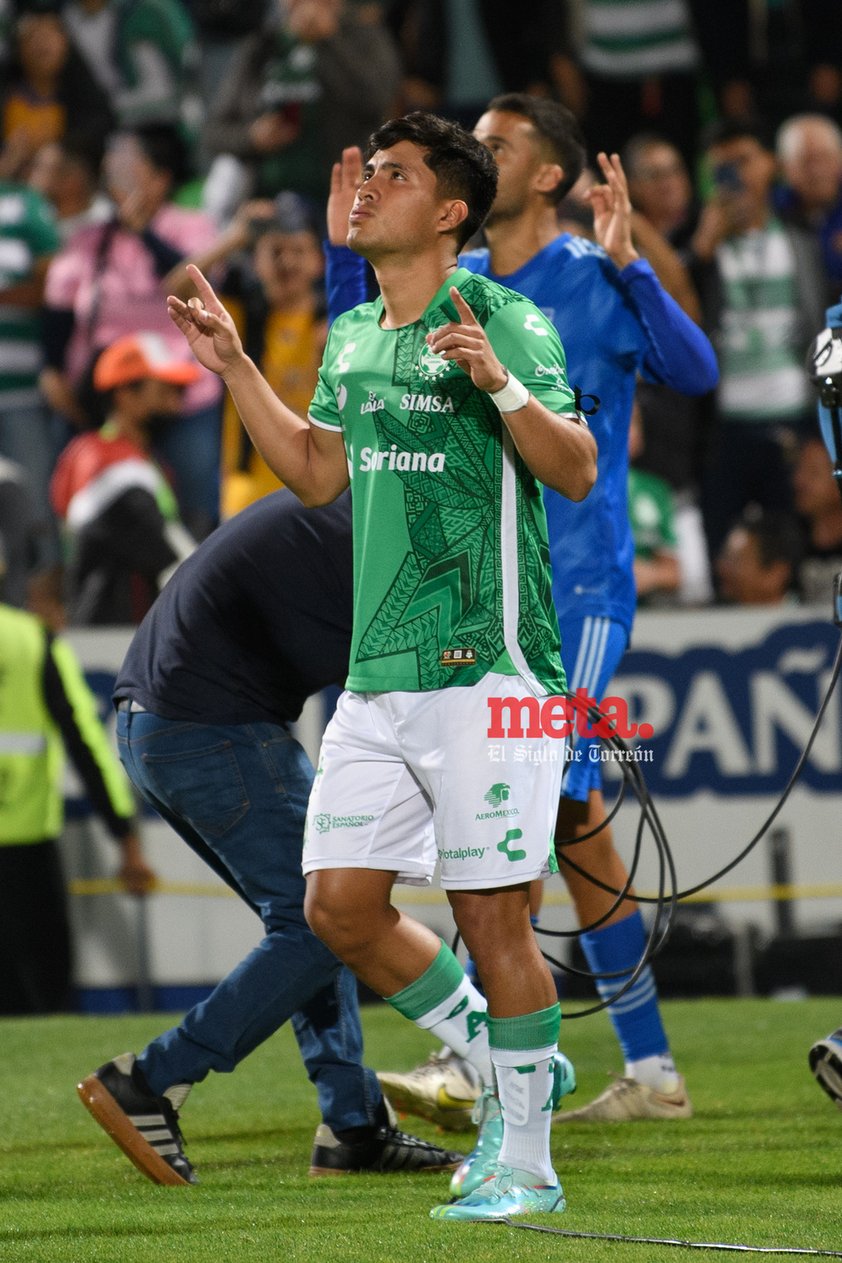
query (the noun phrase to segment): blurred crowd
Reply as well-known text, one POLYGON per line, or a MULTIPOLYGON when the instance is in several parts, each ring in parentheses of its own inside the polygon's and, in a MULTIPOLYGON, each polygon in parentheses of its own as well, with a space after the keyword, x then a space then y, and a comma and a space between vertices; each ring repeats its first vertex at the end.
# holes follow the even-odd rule
MULTIPOLYGON (((647 605, 830 603, 832 576, 842 568, 842 505, 817 428, 805 352, 842 288, 842 3, 828 0, 535 0, 518 20, 501 0, 0 0, 0 545, 5 601, 38 609, 54 624, 137 623, 175 566, 221 521, 276 486, 212 373, 184 361, 184 342, 167 318, 164 297, 192 293, 187 263, 206 269, 267 379, 295 412, 307 412, 326 333, 322 241, 331 166, 346 145, 362 144, 383 119, 420 107, 472 124, 500 91, 527 91, 563 100, 581 121, 590 149, 621 153, 635 211, 635 244, 676 299, 713 339, 722 377, 716 393, 698 401, 641 380, 630 449, 629 507, 636 536, 639 598, 647 605)), ((568 232, 592 235, 587 173, 559 209, 568 232)))

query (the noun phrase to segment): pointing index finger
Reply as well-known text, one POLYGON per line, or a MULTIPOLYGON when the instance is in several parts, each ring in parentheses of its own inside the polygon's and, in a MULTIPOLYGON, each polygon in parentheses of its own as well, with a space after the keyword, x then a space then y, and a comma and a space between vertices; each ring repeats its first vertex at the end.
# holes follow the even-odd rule
POLYGON ((188 264, 186 269, 191 280, 195 286, 202 301, 203 306, 214 314, 220 315, 223 309, 212 287, 200 270, 194 264, 188 264))
POLYGON ((477 318, 457 287, 452 286, 449 292, 460 319, 460 323, 467 324, 479 325, 477 318))

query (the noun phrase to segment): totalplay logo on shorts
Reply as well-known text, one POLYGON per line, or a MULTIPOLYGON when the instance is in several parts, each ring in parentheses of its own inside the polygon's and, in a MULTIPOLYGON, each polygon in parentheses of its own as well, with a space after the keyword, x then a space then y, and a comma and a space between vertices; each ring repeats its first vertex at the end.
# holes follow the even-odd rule
POLYGON ((438 849, 438 858, 441 860, 462 861, 470 859, 481 860, 488 849, 487 847, 467 847, 446 850, 442 849, 438 849))

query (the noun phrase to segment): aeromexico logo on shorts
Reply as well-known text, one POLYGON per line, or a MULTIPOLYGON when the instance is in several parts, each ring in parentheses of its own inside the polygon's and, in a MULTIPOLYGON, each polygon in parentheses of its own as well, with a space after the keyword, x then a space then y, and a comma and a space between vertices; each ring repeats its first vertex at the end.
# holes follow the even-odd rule
POLYGON ((489 804, 492 810, 476 813, 475 821, 498 819, 518 816, 520 813, 518 808, 511 806, 505 806, 510 797, 510 786, 505 783, 499 782, 492 785, 484 796, 484 800, 489 804))
POLYGON ((372 822, 375 818, 373 814, 338 815, 327 813, 317 813, 312 820, 317 833, 325 833, 334 828, 360 828, 372 822))
POLYGON ((406 451, 400 449, 393 443, 388 450, 378 450, 367 446, 362 448, 359 455, 359 472, 370 472, 386 470, 439 473, 443 471, 445 466, 445 454, 441 452, 406 451))

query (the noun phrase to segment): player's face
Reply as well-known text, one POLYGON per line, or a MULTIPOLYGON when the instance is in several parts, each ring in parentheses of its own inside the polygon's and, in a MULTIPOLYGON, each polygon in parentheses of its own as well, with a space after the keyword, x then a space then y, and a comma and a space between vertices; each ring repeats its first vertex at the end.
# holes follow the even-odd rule
POLYGON ((486 223, 491 224, 501 219, 513 218, 522 213, 528 201, 538 175, 545 163, 538 146, 535 131, 529 120, 520 115, 504 111, 491 110, 482 115, 474 129, 474 136, 492 152, 498 167, 498 184, 496 197, 486 223))
POLYGON ((440 232, 440 218, 444 200, 438 193, 436 177, 424 161, 424 150, 409 141, 402 141, 389 148, 377 151, 366 164, 349 218, 348 245, 373 262, 387 255, 415 252, 434 243, 440 232))

